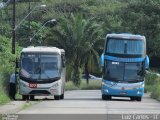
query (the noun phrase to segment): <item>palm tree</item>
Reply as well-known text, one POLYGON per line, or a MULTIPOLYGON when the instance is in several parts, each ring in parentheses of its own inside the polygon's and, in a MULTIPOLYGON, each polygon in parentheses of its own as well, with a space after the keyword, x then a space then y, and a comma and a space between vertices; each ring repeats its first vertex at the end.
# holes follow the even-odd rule
POLYGON ((102 30, 100 26, 93 20, 95 19, 90 19, 88 20, 84 19, 82 14, 78 14, 74 16, 72 13, 70 20, 65 18, 61 19, 61 25, 55 30, 53 32, 56 36, 56 40, 54 40, 53 44, 64 49, 65 49, 68 63, 72 66, 73 70, 72 71, 72 79, 76 86, 80 85, 81 77, 80 75, 81 71, 85 64, 89 65, 89 63, 88 61, 94 58, 95 61, 98 61, 99 57, 97 52, 94 48, 95 44, 100 40, 101 40, 102 30))

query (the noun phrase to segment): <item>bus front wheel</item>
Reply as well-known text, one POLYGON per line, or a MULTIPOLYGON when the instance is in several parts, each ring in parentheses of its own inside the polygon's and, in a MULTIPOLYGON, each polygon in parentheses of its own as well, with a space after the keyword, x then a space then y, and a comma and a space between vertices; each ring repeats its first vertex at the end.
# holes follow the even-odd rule
POLYGON ((34 95, 30 95, 30 100, 33 101, 35 100, 35 96, 34 95))
POLYGON ((29 95, 22 95, 22 100, 29 100, 29 95))
POLYGON ((111 100, 112 97, 109 95, 102 95, 102 100, 111 100))
POLYGON ((132 101, 135 101, 137 99, 134 97, 130 97, 131 102, 132 101))
POLYGON ((64 92, 61 96, 60 94, 60 99, 64 99, 64 92))
POLYGON ((141 101, 142 99, 142 97, 130 97, 131 101, 141 101))
POLYGON ((142 101, 142 97, 137 97, 136 100, 138 101, 142 101))
POLYGON ((54 98, 56 100, 60 100, 61 96, 59 95, 55 95, 54 98))

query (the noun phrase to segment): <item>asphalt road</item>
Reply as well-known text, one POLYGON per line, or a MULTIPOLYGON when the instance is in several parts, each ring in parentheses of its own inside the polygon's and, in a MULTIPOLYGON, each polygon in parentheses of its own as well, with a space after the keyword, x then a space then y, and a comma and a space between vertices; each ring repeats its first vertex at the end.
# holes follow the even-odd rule
MULTIPOLYGON (((82 118, 82 116, 86 119, 88 120, 90 119, 95 120, 99 119, 112 120, 121 120, 120 118, 123 118, 124 120, 128 120, 129 118, 136 118, 133 115, 147 115, 145 116, 140 116, 146 118, 142 120, 160 120, 160 102, 150 98, 149 94, 145 94, 141 102, 134 101, 130 101, 130 98, 114 98, 110 101, 103 101, 101 98, 101 94, 100 90, 77 90, 73 91, 67 91, 65 94, 65 98, 66 99, 57 101, 53 98, 51 97, 46 98, 48 99, 44 99, 40 102, 27 109, 23 110, 18 113, 21 117, 20 116, 21 120, 28 120, 29 117, 38 116, 38 119, 41 119, 47 115, 48 118, 57 118, 54 120, 63 120, 63 118, 66 120, 71 120, 77 118, 82 118), (110 114, 110 118, 105 116, 110 114), (114 113, 115 118, 112 118, 114 113), (133 116, 127 116, 130 115, 131 113, 132 115, 133 116), (148 114, 150 114, 149 118, 148 114), (122 116, 124 115, 128 115, 126 116, 122 116), (81 116, 81 117, 77 117, 77 116, 81 116)), ((34 119, 36 118, 31 118, 34 119)), ((82 119, 77 119, 80 120, 82 119)))

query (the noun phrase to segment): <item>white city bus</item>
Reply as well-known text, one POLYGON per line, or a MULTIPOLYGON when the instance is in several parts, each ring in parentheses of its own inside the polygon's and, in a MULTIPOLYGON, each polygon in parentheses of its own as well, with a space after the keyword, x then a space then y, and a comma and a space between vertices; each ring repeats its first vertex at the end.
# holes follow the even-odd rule
POLYGON ((19 82, 19 86, 20 94, 22 95, 22 99, 25 100, 30 98, 32 101, 34 98, 34 96, 46 96, 50 95, 54 96, 54 98, 55 100, 64 99, 64 95, 65 77, 65 51, 62 49, 61 49, 54 47, 47 47, 40 46, 36 47, 33 47, 23 48, 20 59, 20 65, 19 78, 20 78, 19 82))

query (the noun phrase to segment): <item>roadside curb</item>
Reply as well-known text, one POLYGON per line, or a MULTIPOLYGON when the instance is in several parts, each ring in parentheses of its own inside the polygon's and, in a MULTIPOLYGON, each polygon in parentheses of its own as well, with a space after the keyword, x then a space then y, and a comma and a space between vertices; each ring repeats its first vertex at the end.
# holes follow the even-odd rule
POLYGON ((0 114, 14 114, 21 110, 24 105, 25 105, 26 101, 12 101, 4 105, 0 106, 0 114))

